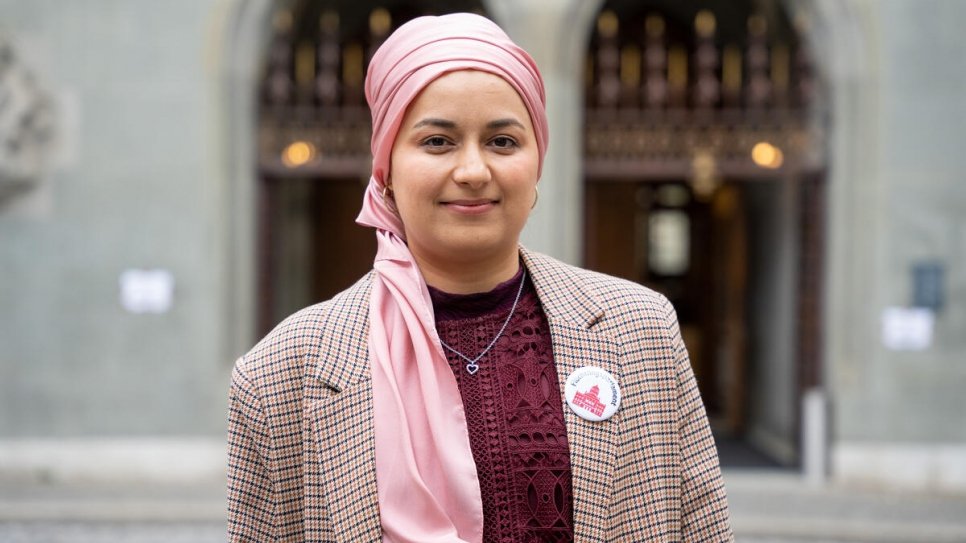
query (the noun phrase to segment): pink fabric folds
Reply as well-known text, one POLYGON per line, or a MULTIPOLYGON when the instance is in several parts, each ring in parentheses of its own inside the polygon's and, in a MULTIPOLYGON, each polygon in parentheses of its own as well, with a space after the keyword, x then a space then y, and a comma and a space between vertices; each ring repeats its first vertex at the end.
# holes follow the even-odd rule
POLYGON ((378 244, 370 305, 369 345, 374 409, 376 471, 383 541, 397 543, 473 543, 482 541, 483 519, 479 485, 460 394, 436 334, 432 306, 426 284, 406 244, 403 223, 382 199, 393 144, 407 106, 431 81, 448 72, 467 69, 485 71, 502 77, 517 90, 529 111, 539 147, 541 167, 547 144, 548 133, 543 82, 532 57, 513 43, 499 27, 484 17, 470 14, 452 14, 439 17, 421 17, 404 24, 387 39, 372 58, 366 80, 366 95, 373 117, 372 153, 373 171, 357 223, 375 228, 378 244))

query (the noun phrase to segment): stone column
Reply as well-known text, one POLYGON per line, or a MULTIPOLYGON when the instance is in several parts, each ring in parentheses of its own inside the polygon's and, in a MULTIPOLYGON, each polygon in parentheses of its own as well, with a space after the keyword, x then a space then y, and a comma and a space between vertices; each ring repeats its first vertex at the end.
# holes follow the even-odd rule
POLYGON ((484 4, 494 18, 514 40, 532 55, 540 68, 547 90, 547 109, 550 127, 550 143, 540 184, 540 199, 523 233, 522 241, 527 247, 574 264, 581 264, 583 248, 583 119, 582 78, 587 42, 602 0, 488 0, 484 4))

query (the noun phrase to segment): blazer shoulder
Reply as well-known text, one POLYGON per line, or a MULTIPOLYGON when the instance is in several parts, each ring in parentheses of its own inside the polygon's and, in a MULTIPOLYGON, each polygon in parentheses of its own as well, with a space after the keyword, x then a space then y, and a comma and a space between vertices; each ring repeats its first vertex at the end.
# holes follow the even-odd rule
POLYGON ((256 382, 269 375, 276 381, 279 374, 302 367, 307 357, 317 358, 324 345, 334 338, 363 338, 363 346, 367 337, 369 302, 373 272, 369 272, 348 288, 330 299, 304 308, 286 318, 236 362, 235 371, 245 374, 248 379, 256 382))
POLYGON ((545 255, 528 251, 526 254, 528 262, 537 269, 539 273, 549 279, 549 283, 558 287, 552 290, 563 293, 567 292, 589 296, 606 309, 622 306, 631 305, 661 312, 673 311, 673 307, 664 295, 649 288, 629 280, 574 266, 545 255))
POLYGON ((662 294, 638 283, 625 279, 590 270, 578 269, 585 281, 606 306, 611 307, 618 305, 630 304, 643 306, 656 309, 666 309, 671 306, 669 300, 662 294))

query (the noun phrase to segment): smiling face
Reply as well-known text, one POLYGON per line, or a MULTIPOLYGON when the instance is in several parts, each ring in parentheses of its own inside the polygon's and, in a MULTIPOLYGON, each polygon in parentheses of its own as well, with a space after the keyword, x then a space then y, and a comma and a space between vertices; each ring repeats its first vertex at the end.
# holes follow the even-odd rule
POLYGON ((410 250, 422 268, 425 264, 444 271, 449 266, 455 270, 469 265, 516 268, 519 237, 534 202, 539 163, 538 146, 528 111, 517 92, 502 78, 485 72, 464 70, 443 75, 428 85, 410 105, 403 119, 392 150, 389 180, 410 250))

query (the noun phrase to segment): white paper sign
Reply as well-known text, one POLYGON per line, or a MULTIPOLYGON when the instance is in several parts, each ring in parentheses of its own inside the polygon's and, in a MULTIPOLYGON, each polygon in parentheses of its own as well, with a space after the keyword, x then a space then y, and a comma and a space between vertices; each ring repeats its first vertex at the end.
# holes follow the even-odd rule
POLYGON ((162 269, 145 270, 141 269, 130 269, 122 272, 119 278, 121 305, 129 312, 138 314, 143 313, 166 313, 172 305, 174 286, 174 278, 170 271, 162 269))
POLYGON ((882 321, 882 340, 884 345, 891 350, 901 350, 914 351, 925 350, 931 346, 935 319, 935 315, 930 309, 922 308, 890 307, 884 310, 882 321))

